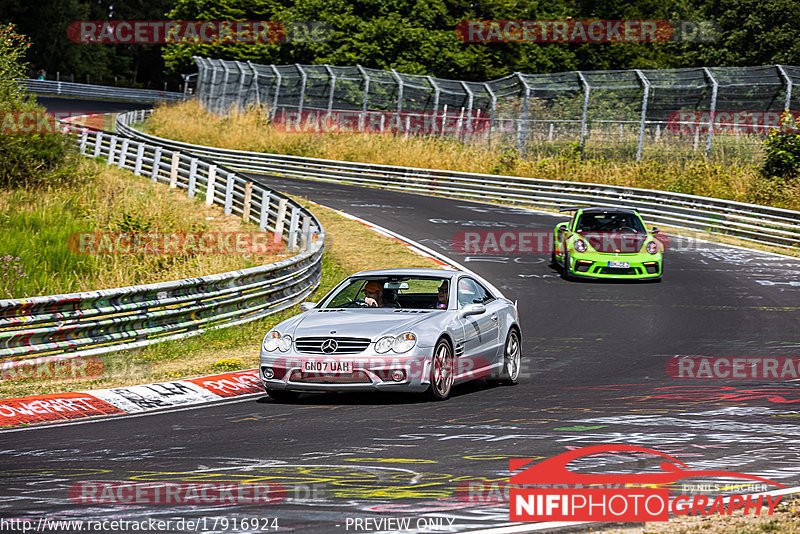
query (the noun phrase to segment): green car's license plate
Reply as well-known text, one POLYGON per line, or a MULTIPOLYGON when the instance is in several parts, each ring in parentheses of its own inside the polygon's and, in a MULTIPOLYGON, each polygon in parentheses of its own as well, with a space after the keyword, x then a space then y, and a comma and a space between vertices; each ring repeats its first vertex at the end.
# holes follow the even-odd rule
POLYGON ((631 267, 629 262, 616 261, 608 261, 608 265, 606 266, 613 268, 627 268, 631 267))

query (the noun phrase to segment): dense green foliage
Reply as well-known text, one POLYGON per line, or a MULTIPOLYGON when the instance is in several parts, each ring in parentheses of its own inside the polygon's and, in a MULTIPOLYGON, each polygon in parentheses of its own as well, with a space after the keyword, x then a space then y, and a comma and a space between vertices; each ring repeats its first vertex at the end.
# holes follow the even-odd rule
POLYGON ((800 118, 796 122, 788 115, 784 116, 783 129, 773 129, 764 143, 766 156, 762 169, 762 175, 766 177, 775 177, 785 179, 796 178, 800 173, 800 118))
MULTIPOLYGON (((75 176, 73 164, 69 163, 69 143, 65 136, 58 134, 0 133, 0 188, 24 185, 36 185, 56 181, 71 181, 75 176)), ((0 110, 5 125, 6 113, 25 111, 43 112, 44 110, 29 99, 15 80, 25 72, 26 66, 22 59, 28 47, 26 39, 15 31, 12 24, 0 26, 0 110)))
POLYGON ((800 2, 793 0, 644 0, 633 2, 618 0, 564 0, 516 2, 501 0, 206 0, 132 0, 121 3, 110 0, 5 0, 0 6, 0 21, 14 21, 33 43, 28 59, 35 69, 45 68, 51 76, 57 71, 75 74, 78 81, 113 81, 113 76, 160 87, 163 80, 179 81, 178 74, 193 72, 192 55, 280 64, 302 63, 307 64, 361 65, 379 69, 394 68, 402 72, 433 75, 446 78, 484 81, 517 71, 531 73, 583 70, 709 66, 741 66, 782 63, 795 65, 800 54, 800 2), (327 42, 286 42, 278 44, 212 44, 178 43, 159 45, 76 44, 67 39, 68 24, 81 20, 229 20, 316 21, 328 24, 333 32, 327 42), (464 20, 560 20, 565 19, 708 21, 719 30, 714 41, 643 44, 513 44, 466 44, 457 39, 455 25, 464 20))

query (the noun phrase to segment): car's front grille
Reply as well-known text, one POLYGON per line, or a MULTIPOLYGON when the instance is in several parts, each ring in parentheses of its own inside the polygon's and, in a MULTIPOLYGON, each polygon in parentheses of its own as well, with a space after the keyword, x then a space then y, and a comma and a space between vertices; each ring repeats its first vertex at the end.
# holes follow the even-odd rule
POLYGON ((333 374, 314 372, 299 371, 295 372, 289 377, 289 381, 296 382, 323 384, 363 383, 372 383, 369 377, 363 370, 356 370, 351 373, 333 374))
POLYGON ((639 275, 641 271, 637 268, 620 268, 606 267, 602 267, 599 274, 618 275, 639 275))
POLYGON ((295 339, 295 346, 298 352, 317 354, 353 354, 362 352, 367 349, 370 343, 370 338, 328 337, 303 337, 295 339))

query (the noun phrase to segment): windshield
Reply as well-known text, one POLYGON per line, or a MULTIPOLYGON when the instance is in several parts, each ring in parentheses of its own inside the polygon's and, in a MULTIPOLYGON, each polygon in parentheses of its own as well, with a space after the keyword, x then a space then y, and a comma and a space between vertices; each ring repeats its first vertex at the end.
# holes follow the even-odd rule
POLYGON ((327 297, 318 308, 366 308, 439 309, 447 309, 449 298, 449 279, 434 277, 367 277, 350 279, 336 291, 327 297))
POLYGON ((581 232, 623 232, 646 233, 646 231, 638 216, 632 213, 620 212, 603 212, 599 213, 583 213, 580 217, 576 227, 576 231, 581 232))

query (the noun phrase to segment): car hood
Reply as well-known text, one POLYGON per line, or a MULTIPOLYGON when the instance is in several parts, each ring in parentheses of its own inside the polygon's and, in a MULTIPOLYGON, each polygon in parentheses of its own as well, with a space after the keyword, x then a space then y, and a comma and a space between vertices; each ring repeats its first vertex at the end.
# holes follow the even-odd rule
POLYGON ((293 325, 294 332, 287 332, 295 338, 302 337, 326 336, 357 337, 368 338, 375 340, 383 335, 395 335, 411 329, 420 323, 429 319, 443 315, 444 311, 430 310, 414 310, 388 309, 313 309, 301 314, 293 325))
POLYGON ((647 234, 628 232, 623 233, 617 232, 589 232, 578 234, 589 243, 592 248, 598 252, 605 253, 611 253, 634 254, 640 252, 648 236, 647 234))

